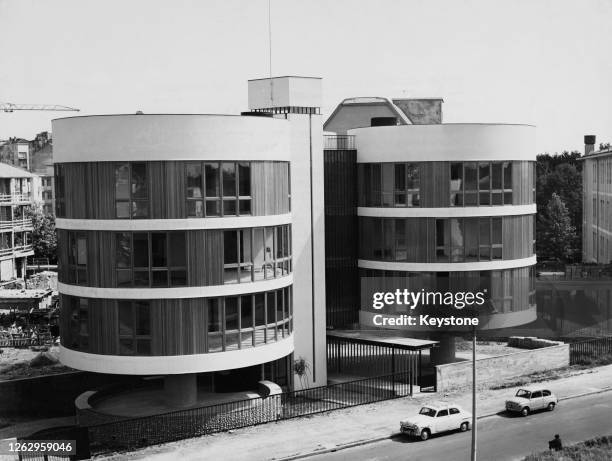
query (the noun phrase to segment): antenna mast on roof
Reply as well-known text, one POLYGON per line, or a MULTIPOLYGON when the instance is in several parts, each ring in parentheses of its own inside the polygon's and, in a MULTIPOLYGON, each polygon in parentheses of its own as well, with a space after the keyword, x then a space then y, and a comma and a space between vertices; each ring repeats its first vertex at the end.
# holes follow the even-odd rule
POLYGON ((269 43, 269 68, 270 90, 270 108, 274 107, 273 106, 273 91, 272 68, 272 40, 271 17, 271 0, 268 0, 268 29, 269 35, 268 33, 269 43))

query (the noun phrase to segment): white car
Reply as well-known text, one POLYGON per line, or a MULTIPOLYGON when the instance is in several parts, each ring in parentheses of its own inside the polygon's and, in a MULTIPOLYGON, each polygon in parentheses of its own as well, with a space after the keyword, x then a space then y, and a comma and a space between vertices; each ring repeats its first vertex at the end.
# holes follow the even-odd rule
POLYGON ((470 422, 472 417, 471 413, 467 412, 457 405, 449 403, 438 403, 422 407, 419 414, 407 420, 401 421, 400 426, 401 432, 410 436, 418 437, 424 441, 434 434, 454 430, 467 431, 470 427, 470 422))
POLYGON ((512 399, 507 400, 505 406, 507 411, 520 413, 524 416, 528 416, 530 412, 537 410, 546 409, 550 411, 554 410, 558 402, 558 397, 549 390, 549 389, 537 386, 520 388, 512 399))

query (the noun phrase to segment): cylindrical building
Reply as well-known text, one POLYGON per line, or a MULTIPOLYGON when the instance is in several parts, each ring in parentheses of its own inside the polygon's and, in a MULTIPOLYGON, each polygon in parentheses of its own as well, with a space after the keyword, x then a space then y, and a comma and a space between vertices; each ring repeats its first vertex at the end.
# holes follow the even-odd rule
POLYGON ((192 401, 196 373, 220 372, 218 382, 244 383, 247 388, 260 379, 269 379, 291 387, 293 342, 291 194, 290 185, 290 126, 286 121, 265 117, 200 115, 138 115, 68 117, 53 121, 59 261, 59 288, 61 307, 61 362, 71 367, 95 372, 136 375, 180 375, 186 378, 178 388, 192 401))
MULTIPOLYGON (((359 260, 362 289, 369 284, 366 291, 387 286, 385 279, 401 278, 412 291, 484 291, 488 293, 487 305, 479 317, 480 328, 493 329, 525 324, 536 319, 534 274, 535 257, 535 156, 534 127, 522 125, 478 124, 433 124, 359 128, 347 132, 355 137, 359 179, 358 216, 360 228, 359 260)), ((376 327, 372 318, 380 312, 363 302, 359 321, 364 328, 376 327)), ((400 326, 407 330, 428 329, 423 327, 400 326)))

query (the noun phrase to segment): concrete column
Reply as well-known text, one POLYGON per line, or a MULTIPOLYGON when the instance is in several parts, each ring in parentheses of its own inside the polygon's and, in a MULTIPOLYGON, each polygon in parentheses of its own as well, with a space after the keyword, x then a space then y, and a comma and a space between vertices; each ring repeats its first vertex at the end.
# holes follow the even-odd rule
POLYGON ((455 336, 451 334, 438 334, 431 337, 432 340, 439 341, 438 346, 431 349, 431 361, 433 365, 438 365, 455 362, 455 336))
POLYGON ((167 375, 164 379, 164 391, 165 399, 168 405, 178 407, 184 407, 194 405, 197 403, 197 374, 180 374, 178 375, 167 375))

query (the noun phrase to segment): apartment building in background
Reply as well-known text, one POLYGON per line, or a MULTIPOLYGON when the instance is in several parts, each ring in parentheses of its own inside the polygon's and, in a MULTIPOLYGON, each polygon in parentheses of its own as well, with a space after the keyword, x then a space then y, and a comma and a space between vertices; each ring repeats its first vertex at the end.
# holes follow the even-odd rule
POLYGON ((61 362, 73 368, 101 373, 165 376, 166 397, 182 406, 196 402, 198 387, 225 392, 257 388, 258 381, 270 380, 288 389, 326 385, 323 190, 316 187, 316 178, 323 177, 321 101, 321 80, 316 78, 283 77, 249 81, 249 111, 240 116, 147 114, 74 117, 53 120, 59 265, 59 289, 61 308, 61 362), (306 376, 294 377, 294 361, 306 363, 306 376))
POLYGON ((608 147, 599 150, 595 150, 596 137, 588 134, 584 137, 585 149, 585 156, 581 158, 583 162, 583 253, 582 258, 585 263, 609 264, 612 260, 612 148, 608 147))
POLYGON ((24 278, 26 274, 26 266, 27 258, 33 255, 32 238, 32 220, 27 217, 28 210, 35 205, 37 192, 34 184, 36 176, 24 170, 4 163, 0 163, 0 282, 3 283, 24 278))

